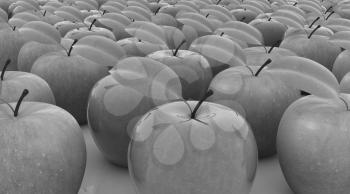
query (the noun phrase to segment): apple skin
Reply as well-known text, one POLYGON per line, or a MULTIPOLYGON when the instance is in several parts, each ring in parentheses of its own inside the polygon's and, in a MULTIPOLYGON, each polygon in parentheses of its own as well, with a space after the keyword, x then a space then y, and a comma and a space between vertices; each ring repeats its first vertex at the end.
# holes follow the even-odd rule
POLYGON ((335 60, 333 66, 332 71, 333 73, 336 77, 339 82, 343 79, 344 75, 350 72, 350 67, 349 63, 350 59, 350 50, 345 50, 339 54, 335 60))
MULTIPOLYGON (((0 155, 2 162, 0 166, 0 193, 18 193, 37 194, 41 193, 50 194, 76 194, 79 190, 84 175, 86 163, 86 148, 84 138, 80 127, 76 121, 69 113, 58 107, 50 104, 35 102, 22 102, 20 107, 18 116, 14 117, 12 112, 6 104, 0 104, 0 117, 1 121, 0 126, 1 130, 0 135, 0 155)), ((16 103, 11 103, 12 108, 16 106, 16 103)))
POLYGON ((264 45, 267 46, 275 46, 278 42, 279 41, 283 40, 285 32, 286 32, 287 28, 287 26, 279 22, 272 19, 269 21, 265 19, 256 19, 248 23, 258 29, 262 34, 264 38, 264 45))
POLYGON ((16 30, 9 29, 5 29, 0 31, 0 69, 2 69, 4 64, 7 59, 11 59, 11 64, 9 65, 7 69, 10 70, 17 70, 17 60, 19 51, 25 42, 20 33, 16 30))
MULTIPOLYGON (((346 111, 345 103, 338 99, 326 99, 311 95, 301 98, 288 107, 281 120, 278 131, 277 140, 277 144, 278 156, 282 171, 288 184, 295 193, 302 194, 345 194, 349 193, 350 187, 349 178, 350 180, 350 171, 349 167, 350 163, 350 140, 349 136, 350 124, 350 110, 346 111)), ((343 93, 343 97, 349 105, 349 96, 345 97, 343 93)))
POLYGON ((190 99, 195 100, 199 100, 203 97, 207 90, 212 79, 212 73, 211 68, 206 58, 199 54, 198 53, 186 50, 179 50, 175 57, 172 50, 160 50, 162 51, 157 51, 150 54, 147 57, 151 58, 164 64, 171 68, 179 77, 181 81, 183 98, 186 100, 190 99))
POLYGON ((86 113, 86 109, 90 92, 96 82, 108 74, 108 69, 105 67, 80 56, 76 55, 67 56, 67 54, 63 52, 56 52, 38 58, 33 65, 31 72, 43 78, 48 83, 54 94, 57 106, 58 106, 66 110, 72 114, 80 124, 84 124, 87 122, 86 113))
POLYGON ((116 165, 122 167, 127 167, 127 152, 130 139, 130 132, 140 117, 148 111, 156 106, 182 98, 181 91, 181 82, 175 72, 165 65, 150 58, 142 58, 147 60, 142 66, 134 60, 143 57, 130 57, 120 61, 111 71, 116 68, 117 76, 112 74, 105 77, 96 83, 90 94, 87 110, 88 124, 91 130, 92 136, 96 144, 107 160, 116 165), (140 80, 132 80, 132 78, 140 76, 143 70, 149 73, 140 80), (165 99, 160 99, 152 93, 164 93, 167 95, 165 99), (159 83, 155 89, 154 84, 156 76, 160 79, 167 79, 158 81, 159 83))
MULTIPOLYGON (((250 71, 244 66, 233 67, 223 71, 214 77, 209 87, 215 93, 207 100, 212 102, 231 101, 238 103, 242 106, 245 112, 246 119, 252 128, 257 142, 259 154, 259 158, 263 158, 271 156, 276 153, 276 148, 275 144, 278 126, 283 113, 290 104, 300 97, 300 91, 287 86, 280 80, 262 71, 257 77, 252 75, 250 71)), ((255 73, 260 66, 249 66, 255 73)), ((233 109, 237 108, 227 105, 233 109)))
POLYGON ((350 94, 350 72, 348 72, 348 73, 344 75, 340 83, 340 92, 341 92, 345 93, 350 94))
POLYGON ((166 45, 160 45, 149 43, 150 42, 141 41, 134 37, 129 37, 131 38, 125 38, 117 41, 116 43, 124 49, 128 57, 135 57, 133 56, 140 57, 144 57, 153 52, 160 50, 168 49, 166 45))
POLYGON ((63 47, 57 44, 48 44, 40 43, 35 41, 31 41, 26 43, 21 47, 21 48, 18 55, 17 64, 18 70, 26 72, 30 72, 32 66, 37 59, 41 56, 50 52, 64 51, 63 47))
POLYGON ((55 105, 55 99, 52 91, 50 87, 47 82, 38 76, 34 74, 26 72, 16 71, 6 71, 3 80, 0 80, 1 86, 0 94, 0 98, 4 101, 9 103, 12 102, 17 102, 19 97, 24 89, 29 89, 27 90, 32 91, 26 96, 25 101, 34 101, 47 103, 55 105))
POLYGON ((258 15, 258 14, 250 10, 244 9, 246 10, 242 9, 234 9, 230 11, 232 15, 236 18, 237 21, 241 21, 245 23, 248 23, 254 20, 258 15))
POLYGON ((248 194, 251 189, 255 176, 257 165, 257 149, 254 137, 249 125, 241 115, 229 108, 218 104, 208 102, 204 102, 198 110, 194 120, 189 116, 191 113, 188 106, 193 110, 198 101, 188 101, 188 105, 183 102, 175 102, 166 104, 158 107, 145 114, 139 121, 135 127, 129 147, 128 157, 129 168, 129 172, 139 192, 143 194, 211 194, 215 193, 228 194, 248 194))
POLYGON ((330 70, 332 70, 334 62, 339 54, 341 53, 341 48, 338 46, 330 42, 327 37, 318 35, 312 35, 310 39, 305 35, 294 35, 296 36, 291 36, 285 39, 281 42, 280 47, 291 50, 299 56, 307 58, 315 61, 321 64, 330 70))

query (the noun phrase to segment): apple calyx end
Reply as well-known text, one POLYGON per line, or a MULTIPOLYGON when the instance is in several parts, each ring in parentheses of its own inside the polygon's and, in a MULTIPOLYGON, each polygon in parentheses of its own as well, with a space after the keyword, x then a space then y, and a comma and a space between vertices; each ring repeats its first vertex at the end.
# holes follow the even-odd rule
POLYGON ((319 25, 308 35, 308 39, 310 39, 315 32, 322 26, 320 25, 319 25))
POLYGON ((7 68, 10 63, 11 63, 11 59, 7 59, 7 61, 6 61, 1 73, 1 76, 0 77, 2 82, 4 80, 4 76, 7 68))
POLYGON ((191 119, 195 119, 196 118, 196 114, 199 108, 204 101, 212 95, 214 94, 213 90, 209 89, 207 92, 197 104, 194 109, 191 113, 190 117, 191 119))
POLYGON ((18 116, 18 112, 21 104, 25 96, 27 96, 28 92, 29 93, 28 89, 24 89, 16 105, 14 112, 14 117, 17 117, 18 116))
POLYGON ((258 70, 254 75, 256 78, 260 73, 266 66, 272 62, 272 61, 270 58, 265 61, 265 62, 258 70))

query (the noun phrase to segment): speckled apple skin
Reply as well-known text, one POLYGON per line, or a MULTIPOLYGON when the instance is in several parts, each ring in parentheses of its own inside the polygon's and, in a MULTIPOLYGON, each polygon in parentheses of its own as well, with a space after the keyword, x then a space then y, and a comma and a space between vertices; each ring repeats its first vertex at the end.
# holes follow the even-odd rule
MULTIPOLYGON (((30 102, 22 102, 19 112, 18 117, 13 117, 13 113, 6 104, 0 105, 0 159, 1 163, 0 168, 0 193, 7 194, 18 194, 22 193, 31 194, 76 194, 79 190, 84 175, 86 162, 86 148, 83 135, 80 127, 75 119, 66 111, 56 106, 44 103, 30 102)), ((16 103, 11 103, 11 106, 15 107, 16 103)))
MULTIPOLYGON (((346 110, 344 102, 339 99, 327 99, 314 96, 307 96, 296 101, 287 109, 282 118, 279 127, 277 138, 277 144, 278 156, 282 171, 290 187, 295 193, 302 194, 348 194, 350 190, 350 138, 349 134, 350 130, 350 112, 346 110)), ((343 96, 343 99, 349 104, 350 98, 343 96)))

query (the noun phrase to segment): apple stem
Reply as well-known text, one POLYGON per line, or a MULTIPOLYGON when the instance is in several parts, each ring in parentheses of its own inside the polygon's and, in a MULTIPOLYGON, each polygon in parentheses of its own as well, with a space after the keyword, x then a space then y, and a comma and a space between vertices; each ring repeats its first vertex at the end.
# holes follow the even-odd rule
POLYGON ((14 116, 16 117, 18 116, 18 112, 21 104, 24 98, 29 92, 27 89, 24 89, 16 105, 14 112, 14 116))
POLYGON ((16 26, 13 26, 12 29, 14 32, 16 30, 16 26))
POLYGON ((6 61, 1 73, 1 81, 5 80, 4 79, 4 76, 7 68, 10 63, 11 63, 11 59, 7 59, 7 61, 6 61))
POLYGON ((70 56, 73 48, 76 43, 77 43, 78 39, 75 39, 72 44, 68 52, 67 53, 68 56, 70 56))
POLYGON ((224 34, 224 32, 221 32, 220 36, 223 36, 224 34))
POLYGON ((272 17, 269 17, 267 21, 271 21, 272 17))
POLYGON ((254 72, 253 72, 252 68, 247 65, 245 67, 249 70, 252 75, 253 76, 254 76, 254 72))
POLYGON ((255 74, 254 76, 257 77, 259 75, 263 68, 264 68, 273 61, 271 59, 267 59, 265 62, 258 70, 255 74))
POLYGON ((160 11, 161 7, 160 5, 155 11, 154 14, 155 15, 160 11))
POLYGON ((309 28, 313 28, 312 27, 320 18, 321 17, 317 17, 309 26, 309 28))
POLYGON ((348 103, 341 97, 339 97, 341 101, 342 100, 343 101, 346 107, 346 111, 350 111, 348 103))
POLYGON ((186 41, 187 40, 183 40, 176 48, 174 52, 173 51, 173 56, 177 56, 178 52, 180 48, 186 41))
POLYGON ((107 10, 103 10, 102 14, 103 16, 106 12, 107 14, 107 10))
POLYGON ((92 22, 89 27, 89 30, 90 32, 94 24, 97 20, 96 17, 92 22))
POLYGON ((218 4, 223 0, 218 0, 216 3, 216 5, 220 5, 218 4))
POLYGON ((299 3, 297 2, 296 2, 292 5, 295 6, 299 3))
POLYGON ((328 12, 334 7, 330 6, 324 13, 326 14, 328 12))
POLYGON ((267 52, 269 55, 271 53, 274 48, 279 46, 281 42, 281 40, 279 40, 273 44, 267 52))
POLYGON ((207 18, 210 14, 208 13, 205 17, 207 18))
POLYGON ((212 95, 213 95, 213 91, 212 90, 208 90, 207 92, 203 97, 197 104, 193 111, 192 110, 191 116, 190 114, 191 119, 195 119, 196 115, 197 112, 202 103, 209 97, 212 95))
POLYGON ((319 25, 309 34, 308 39, 310 39, 313 34, 322 26, 320 25, 319 25))
POLYGON ((43 16, 45 16, 47 12, 47 10, 45 10, 43 14, 43 16))
POLYGON ((332 15, 336 12, 334 11, 330 12, 330 14, 324 19, 327 20, 330 18, 331 14, 332 15))

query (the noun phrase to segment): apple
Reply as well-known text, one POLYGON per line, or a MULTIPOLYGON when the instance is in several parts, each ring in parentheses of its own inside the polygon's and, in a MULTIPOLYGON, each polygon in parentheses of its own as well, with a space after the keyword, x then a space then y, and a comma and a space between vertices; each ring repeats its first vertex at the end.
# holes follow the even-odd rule
POLYGON ((115 42, 110 40, 110 39, 103 36, 93 35, 88 35, 78 40, 78 41, 74 46, 74 48, 71 53, 73 55, 79 55, 92 61, 98 64, 100 64, 108 68, 108 67, 112 67, 120 60, 126 57, 126 53, 122 47, 115 42))
POLYGON ((41 21, 41 20, 40 16, 39 16, 33 12, 25 11, 27 12, 22 12, 15 14, 11 17, 8 19, 8 23, 12 26, 17 26, 15 27, 19 28, 25 24, 26 23, 32 21, 41 21))
POLYGON ((349 63, 350 59, 350 50, 344 50, 338 55, 334 62, 333 68, 332 71, 334 75, 335 75, 339 82, 343 79, 344 75, 350 72, 350 67, 349 63))
POLYGON ((287 49, 276 47, 265 47, 258 46, 254 47, 244 48, 243 51, 245 55, 247 60, 246 64, 249 66, 253 66, 260 65, 259 63, 262 61, 267 61, 265 60, 270 59, 273 61, 277 60, 286 56, 295 56, 297 55, 293 52, 287 49))
POLYGON ((257 16, 258 14, 251 10, 245 9, 233 9, 230 11, 233 16, 238 20, 236 21, 240 21, 245 23, 249 23, 254 20, 257 16))
POLYGON ((64 38, 69 38, 74 40, 76 39, 80 39, 83 37, 90 35, 98 35, 106 37, 111 39, 112 40, 116 40, 115 36, 114 35, 110 30, 105 28, 99 27, 94 26, 94 23, 98 20, 94 19, 92 23, 91 23, 89 27, 82 27, 75 29, 73 29, 65 34, 64 38))
POLYGON ((285 48, 290 50, 294 52, 299 56, 311 59, 323 65, 331 70, 333 66, 334 62, 336 58, 341 52, 341 48, 333 43, 329 41, 327 37, 318 35, 313 35, 315 31, 316 31, 322 26, 318 25, 311 33, 307 35, 303 34, 297 34, 293 36, 289 36, 283 40, 279 47, 285 48))
POLYGON ((31 41, 24 44, 19 51, 18 56, 17 62, 17 66, 19 71, 30 72, 32 66, 37 59, 41 56, 46 54, 50 52, 63 51, 63 47, 58 44, 46 44, 34 41, 31 41))
POLYGON ((216 35, 207 35, 198 38, 193 41, 190 46, 189 50, 199 53, 205 57, 208 61, 210 65, 212 70, 213 76, 217 75, 220 72, 230 67, 239 66, 245 65, 246 60, 246 56, 244 55, 243 50, 240 45, 229 38, 224 36, 216 35))
POLYGON ((88 122, 92 136, 96 144, 107 160, 121 167, 127 167, 127 152, 130 139, 129 135, 137 120, 148 111, 159 105, 176 100, 182 99, 181 90, 182 92, 180 78, 170 68, 163 64, 152 59, 143 57, 129 57, 118 62, 115 67, 111 70, 111 74, 105 77, 96 83, 90 94, 87 112, 88 122))
POLYGON ((350 172, 348 167, 350 163, 350 155, 348 151, 350 148, 348 132, 350 128, 350 111, 349 107, 350 101, 350 96, 344 94, 339 97, 344 100, 323 98, 312 95, 308 96, 296 101, 287 109, 282 118, 279 127, 277 139, 278 155, 282 170, 287 182, 295 193, 302 194, 329 194, 333 193, 342 194, 346 194, 350 189, 350 185, 348 181, 350 172))
POLYGON ((84 138, 80 127, 76 121, 69 113, 58 107, 50 104, 37 102, 21 102, 27 93, 28 95, 28 90, 24 90, 17 103, 4 104, 0 104, 0 117, 1 121, 0 126, 1 130, 0 140, 1 144, 0 155, 2 161, 0 167, 0 193, 57 193, 76 194, 79 190, 84 174, 86 163, 86 148, 84 138))
POLYGON ((56 44, 60 43, 61 37, 60 33, 59 33, 55 27, 45 22, 41 21, 33 21, 26 23, 21 27, 18 30, 21 35, 26 42, 32 41, 36 41, 41 43, 52 44, 56 44))
POLYGON ((165 45, 154 44, 149 42, 143 41, 140 40, 140 39, 133 37, 129 37, 131 38, 125 38, 117 41, 116 43, 124 49, 128 57, 135 56, 144 57, 153 52, 160 50, 168 49, 169 48, 165 45))
POLYGON ((55 105, 55 99, 52 91, 47 82, 38 76, 34 74, 25 72, 15 71, 6 71, 6 69, 11 62, 10 60, 7 60, 1 72, 0 78, 0 82, 1 86, 0 93, 1 105, 5 102, 9 103, 12 102, 17 102, 18 98, 21 94, 24 89, 28 89, 32 92, 24 99, 27 101, 34 101, 47 103, 55 105))
POLYGON ((350 72, 349 72, 345 74, 340 82, 340 91, 344 93, 350 94, 350 72))
POLYGON ((278 125, 285 110, 290 104, 300 97, 300 91, 291 87, 287 86, 282 80, 267 73, 264 67, 272 61, 269 59, 261 66, 241 66, 228 68, 214 77, 209 87, 214 93, 208 100, 212 102, 229 101, 233 101, 231 108, 236 109, 238 103, 245 110, 246 119, 252 128, 257 142, 259 154, 259 158, 263 158, 271 156, 276 153, 276 147, 275 145, 278 125))
POLYGON ((129 173, 136 186, 138 193, 149 194, 161 193, 174 194, 183 194, 187 193, 198 194, 228 193, 233 194, 249 194, 254 180, 257 167, 257 148, 254 136, 247 121, 238 113, 227 107, 215 103, 203 102, 212 93, 210 89, 201 101, 175 102, 162 105, 150 111, 140 118, 133 131, 128 154, 129 173))
POLYGON ((267 46, 272 46, 276 45, 276 43, 282 40, 283 40, 284 36, 285 31, 286 33, 287 27, 286 25, 275 20, 271 17, 270 17, 266 19, 256 19, 250 22, 249 24, 253 26, 259 30, 262 34, 264 39, 264 45, 267 46))
POLYGON ((199 54, 188 50, 178 50, 185 42, 184 40, 175 50, 161 50, 152 53, 146 56, 164 64, 171 68, 179 77, 181 81, 183 98, 186 100, 192 99, 193 100, 199 100, 203 97, 207 90, 209 86, 210 82, 212 78, 212 73, 211 68, 206 58, 199 54))
POLYGON ((5 63, 6 60, 9 59, 11 60, 11 63, 7 69, 10 70, 17 70, 17 60, 19 51, 25 42, 25 41, 20 33, 15 28, 11 29, 7 29, 0 30, 0 68, 2 68, 5 63))
POLYGON ((86 27, 86 25, 82 22, 63 21, 59 22, 57 22, 54 26, 60 33, 63 38, 69 31, 70 31, 74 29, 80 28, 82 27, 86 27))
POLYGON ((86 108, 90 91, 96 82, 103 77, 107 75, 108 68, 94 62, 78 55, 71 55, 74 46, 71 46, 70 50, 66 52, 52 52, 46 55, 39 57, 34 63, 31 69, 31 72, 43 78, 50 86, 55 96, 57 106, 58 106, 66 110, 72 114, 80 124, 86 123, 86 108))

